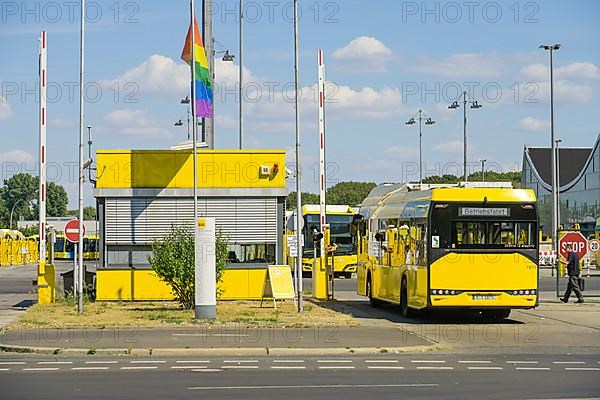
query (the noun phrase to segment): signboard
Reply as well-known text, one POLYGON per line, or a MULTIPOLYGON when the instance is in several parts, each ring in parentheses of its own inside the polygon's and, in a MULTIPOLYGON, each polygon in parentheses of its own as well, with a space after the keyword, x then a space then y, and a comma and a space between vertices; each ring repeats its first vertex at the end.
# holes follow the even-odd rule
POLYGON ((216 319, 216 237, 215 218, 202 217, 197 220, 195 235, 195 270, 194 274, 195 282, 195 313, 196 319, 203 318, 212 319, 216 319))
POLYGON ((583 235, 579 232, 566 232, 559 240, 559 249, 560 255, 566 259, 568 254, 566 249, 568 244, 572 244, 573 250, 579 257, 581 259, 585 256, 588 250, 588 245, 587 241, 583 235))
MULTIPOLYGON (((298 254, 297 237, 294 233, 293 235, 288 235, 287 237, 288 255, 291 257, 297 257, 298 254)), ((303 247, 304 245, 304 238, 305 237, 301 236, 301 243, 303 247)))
POLYGON ((596 239, 591 239, 588 244, 589 250, 590 251, 594 253, 600 252, 600 240, 596 239))
POLYGON ((272 265, 267 267, 267 272, 261 302, 261 306, 264 299, 267 298, 273 298, 275 307, 276 307, 276 300, 291 299, 295 299, 295 293, 292 280, 291 269, 289 265, 272 265))
POLYGON ((494 217, 510 217, 510 208, 492 208, 470 207, 459 207, 459 216, 471 216, 494 217))
MULTIPOLYGON (((79 241, 79 227, 80 225, 78 220, 77 219, 73 219, 68 222, 65 226, 65 235, 68 241, 72 242, 73 243, 78 243, 79 241)), ((85 231, 85 226, 83 224, 83 235, 81 236, 85 236, 86 230, 85 231)))

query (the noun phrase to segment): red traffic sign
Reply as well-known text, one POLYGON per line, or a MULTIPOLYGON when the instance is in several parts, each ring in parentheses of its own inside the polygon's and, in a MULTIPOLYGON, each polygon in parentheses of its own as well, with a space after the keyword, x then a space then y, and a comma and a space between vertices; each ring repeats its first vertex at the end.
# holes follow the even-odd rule
POLYGON ((586 239, 581 233, 577 232, 567 232, 559 241, 559 252, 562 257, 567 258, 568 253, 567 250, 567 245, 571 244, 574 252, 578 255, 580 259, 584 257, 587 253, 588 249, 588 244, 586 239))
MULTIPOLYGON (((80 225, 78 220, 77 219, 73 219, 68 222, 65 226, 65 235, 68 241, 72 242, 73 243, 78 243, 79 241, 79 227, 80 225)), ((85 232, 85 227, 83 224, 83 236, 85 236, 86 230, 85 232)))

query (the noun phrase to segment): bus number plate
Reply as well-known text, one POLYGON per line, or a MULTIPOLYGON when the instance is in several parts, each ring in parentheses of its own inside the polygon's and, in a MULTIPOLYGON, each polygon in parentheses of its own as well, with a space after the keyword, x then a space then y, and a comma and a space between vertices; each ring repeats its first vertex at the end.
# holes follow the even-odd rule
POLYGON ((494 300, 496 299, 496 295, 487 295, 476 294, 472 295, 472 297, 473 300, 494 300))

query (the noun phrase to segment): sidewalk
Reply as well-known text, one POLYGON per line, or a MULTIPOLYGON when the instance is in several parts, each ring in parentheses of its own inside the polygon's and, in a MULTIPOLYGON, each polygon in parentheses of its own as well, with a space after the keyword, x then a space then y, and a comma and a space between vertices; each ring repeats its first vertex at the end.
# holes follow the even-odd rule
POLYGON ((8 331, 0 335, 0 349, 6 351, 36 352, 55 354, 63 353, 76 354, 129 354, 133 355, 180 354, 196 355, 236 354, 268 355, 279 354, 347 354, 361 352, 373 353, 428 350, 433 348, 432 343, 414 333, 393 327, 331 327, 309 328, 250 328, 241 325, 238 327, 208 328, 143 329, 128 327, 117 329, 45 329, 8 331))

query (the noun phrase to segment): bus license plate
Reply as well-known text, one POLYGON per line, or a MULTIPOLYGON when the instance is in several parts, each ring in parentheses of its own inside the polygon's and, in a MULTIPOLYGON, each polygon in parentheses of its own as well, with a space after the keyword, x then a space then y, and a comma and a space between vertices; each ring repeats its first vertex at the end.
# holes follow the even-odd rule
POLYGON ((494 300, 496 299, 496 295, 481 295, 476 294, 472 295, 472 297, 473 300, 494 300))

